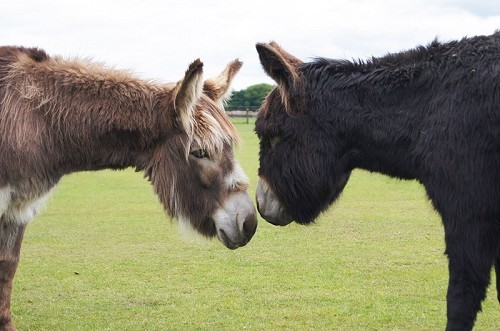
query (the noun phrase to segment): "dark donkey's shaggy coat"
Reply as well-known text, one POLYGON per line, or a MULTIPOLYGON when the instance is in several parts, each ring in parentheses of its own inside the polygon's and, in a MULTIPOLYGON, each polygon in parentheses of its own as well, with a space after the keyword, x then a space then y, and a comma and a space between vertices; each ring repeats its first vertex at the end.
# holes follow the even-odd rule
POLYGON ((40 49, 17 47, 0 47, 0 330, 13 329, 10 314, 10 297, 13 279, 19 259, 21 243, 26 225, 36 214, 45 198, 63 175, 78 171, 108 168, 117 169, 132 167, 145 172, 167 213, 192 227, 207 237, 217 236, 227 247, 233 249, 245 245, 255 233, 257 222, 253 204, 246 191, 249 182, 233 156, 233 144, 238 138, 236 130, 222 108, 222 100, 229 90, 230 83, 242 64, 236 60, 229 64, 219 77, 202 82, 202 61, 196 60, 190 65, 183 79, 176 84, 159 84, 139 79, 126 72, 114 70, 88 61, 70 60, 49 56, 40 49))
POLYGON ((445 231, 446 253, 449 259, 449 286, 447 296, 448 329, 471 329, 489 283, 491 270, 496 261, 497 274, 500 273, 499 253, 500 241, 500 32, 489 36, 482 36, 445 43, 435 41, 427 46, 363 62, 323 59, 305 63, 289 54, 274 43, 256 45, 264 69, 279 85, 264 101, 256 123, 256 131, 260 139, 260 178, 257 193, 258 209, 262 216, 274 224, 285 225, 293 220, 308 224, 336 199, 344 187, 353 168, 361 168, 405 179, 418 179, 424 186, 435 208, 442 216, 445 231))

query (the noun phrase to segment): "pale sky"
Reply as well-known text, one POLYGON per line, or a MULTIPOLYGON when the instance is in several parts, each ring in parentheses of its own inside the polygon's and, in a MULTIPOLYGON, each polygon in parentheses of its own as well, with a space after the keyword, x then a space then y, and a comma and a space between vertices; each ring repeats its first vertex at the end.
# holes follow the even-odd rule
POLYGON ((239 90, 258 83, 273 83, 261 69, 254 43, 274 40, 291 53, 305 61, 318 57, 353 59, 364 59, 427 44, 437 37, 441 41, 459 39, 465 36, 488 35, 500 28, 500 0, 288 0, 284 1, 262 0, 190 0, 87 0, 83 1, 61 0, 42 1, 38 0, 3 1, 0 7, 0 45, 16 45, 40 47, 53 55, 90 58, 116 68, 130 70, 143 78, 164 82, 173 82, 181 79, 189 63, 198 58, 205 63, 205 78, 218 75, 229 61, 239 57, 245 64, 233 83, 233 89, 239 90))

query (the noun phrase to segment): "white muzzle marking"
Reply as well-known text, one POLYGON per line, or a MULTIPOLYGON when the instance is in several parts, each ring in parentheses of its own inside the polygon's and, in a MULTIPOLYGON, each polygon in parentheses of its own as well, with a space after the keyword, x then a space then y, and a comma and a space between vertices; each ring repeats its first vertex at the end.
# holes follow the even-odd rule
POLYGON ((212 217, 215 223, 217 232, 217 236, 222 243, 227 247, 233 249, 243 246, 250 240, 254 233, 257 224, 255 210, 253 203, 247 193, 241 191, 230 194, 224 205, 217 209, 212 217), (249 224, 245 225, 246 220, 249 224))

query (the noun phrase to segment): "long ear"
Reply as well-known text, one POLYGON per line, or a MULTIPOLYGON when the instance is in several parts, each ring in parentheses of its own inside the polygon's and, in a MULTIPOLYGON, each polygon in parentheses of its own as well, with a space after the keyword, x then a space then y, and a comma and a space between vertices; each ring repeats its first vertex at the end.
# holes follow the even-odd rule
POLYGON ((202 88, 203 63, 198 59, 191 63, 185 73, 185 77, 177 83, 173 93, 174 99, 174 105, 177 117, 177 123, 179 127, 191 136, 194 128, 194 111, 197 102, 201 96, 202 88))
POLYGON ((263 68, 270 77, 274 79, 277 83, 292 87, 295 81, 300 79, 299 65, 303 63, 302 61, 285 51, 275 42, 272 42, 268 44, 260 43, 256 44, 256 48, 263 68))
POLYGON ((284 50, 276 42, 272 42, 268 44, 260 43, 256 44, 256 48, 262 65, 267 74, 278 83, 278 87, 282 95, 287 112, 291 113, 295 111, 300 111, 304 106, 304 80, 301 74, 299 67, 303 62, 299 59, 290 54, 284 50))
POLYGON ((243 63, 237 59, 228 64, 225 69, 218 77, 206 80, 204 84, 203 90, 206 95, 216 102, 227 101, 225 100, 229 99, 230 93, 229 88, 234 77, 242 67, 243 63))

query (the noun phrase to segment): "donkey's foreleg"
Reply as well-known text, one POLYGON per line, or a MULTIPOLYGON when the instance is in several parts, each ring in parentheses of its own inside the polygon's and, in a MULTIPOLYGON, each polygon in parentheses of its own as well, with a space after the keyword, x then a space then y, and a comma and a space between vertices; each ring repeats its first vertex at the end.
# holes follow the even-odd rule
POLYGON ((463 228, 455 227, 452 231, 446 228, 446 253, 449 259, 449 283, 447 295, 447 330, 472 330, 477 314, 481 309, 481 303, 485 298, 487 286, 489 285, 492 266, 497 254, 498 230, 493 222, 478 221, 461 224, 463 228))
POLYGON ((495 268, 496 280, 497 298, 500 303, 500 258, 498 255, 495 260, 495 268))
POLYGON ((20 225, 4 222, 4 220, 0 218, 0 330, 16 330, 11 320, 11 309, 10 311, 11 294, 14 276, 18 265, 20 254, 21 245, 26 225, 20 225))

